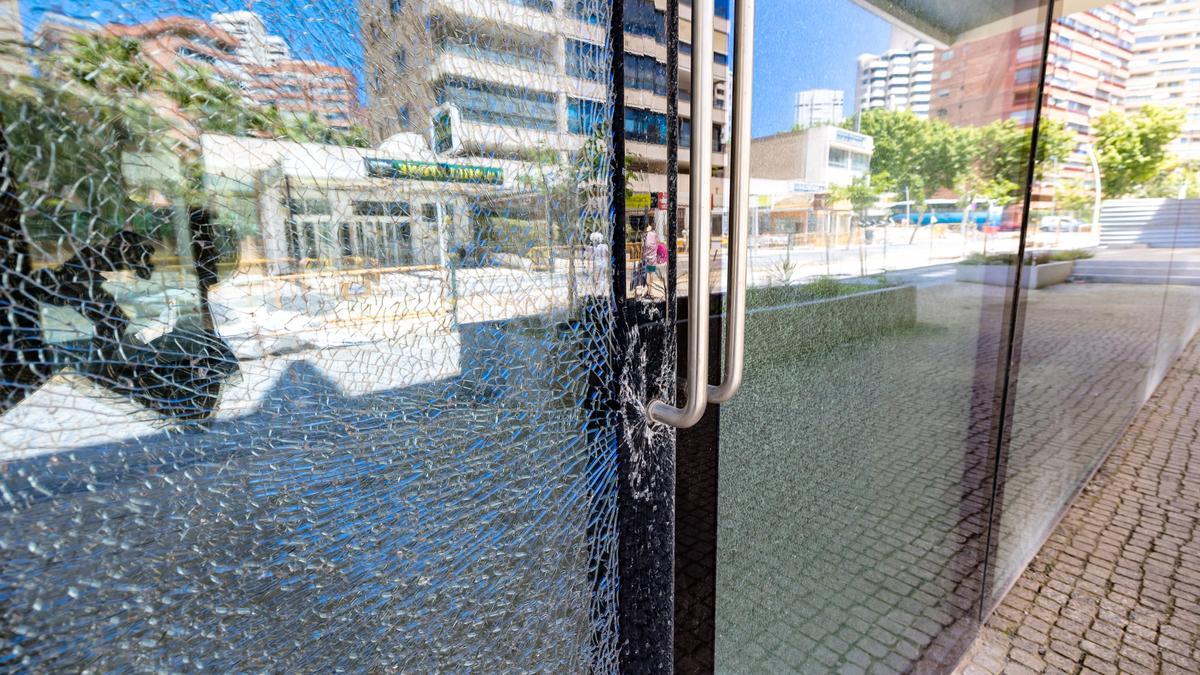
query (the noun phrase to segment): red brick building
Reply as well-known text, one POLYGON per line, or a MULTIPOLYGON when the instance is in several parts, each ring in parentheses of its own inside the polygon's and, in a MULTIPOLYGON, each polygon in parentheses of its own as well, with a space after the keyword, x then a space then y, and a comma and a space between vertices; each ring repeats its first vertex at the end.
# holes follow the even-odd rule
MULTIPOLYGON (((1089 184, 1094 179, 1085 147, 1094 140, 1092 126, 1097 116, 1112 108, 1123 108, 1133 46, 1133 5, 1123 0, 1102 7, 1061 17, 1052 25, 1045 77, 1043 115, 1063 121, 1068 128, 1076 132, 1080 145, 1069 157, 1055 158, 1055 165, 1047 170, 1047 180, 1077 179, 1089 184)), ((1043 46, 1043 30, 1033 25, 936 52, 933 77, 932 117, 956 125, 981 126, 1001 119, 1013 119, 1025 125, 1032 124, 1040 72, 1039 60, 1043 46)))
POLYGON ((244 39, 208 21, 189 17, 169 16, 134 25, 118 24, 102 25, 59 15, 47 14, 35 37, 35 43, 48 53, 60 48, 74 35, 90 32, 102 32, 139 41, 142 57, 165 72, 175 72, 186 66, 208 67, 220 78, 242 90, 248 100, 261 105, 273 105, 283 112, 298 115, 312 113, 331 127, 346 129, 357 120, 358 114, 356 77, 349 70, 328 64, 285 58, 288 54, 286 48, 272 58, 254 59, 242 44, 244 39))

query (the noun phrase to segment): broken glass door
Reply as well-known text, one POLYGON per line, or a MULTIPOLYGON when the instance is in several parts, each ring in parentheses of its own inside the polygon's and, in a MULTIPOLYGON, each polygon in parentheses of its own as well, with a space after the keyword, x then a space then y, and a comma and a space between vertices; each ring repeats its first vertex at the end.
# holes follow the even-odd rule
POLYGON ((3 138, 0 287, 0 670, 501 670, 610 671, 616 666, 614 373, 625 352, 612 335, 612 46, 609 2, 277 1, 246 10, 219 0, 87 1, 57 5, 21 0, 2 18, 9 49, 0 61, 3 138), (568 102, 588 101, 589 116, 568 122, 568 102))

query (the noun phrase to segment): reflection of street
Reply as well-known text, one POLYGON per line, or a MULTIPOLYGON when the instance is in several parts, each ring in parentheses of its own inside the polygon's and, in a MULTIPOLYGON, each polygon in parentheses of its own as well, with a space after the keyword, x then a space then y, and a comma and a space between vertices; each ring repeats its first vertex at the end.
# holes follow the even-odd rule
MULTIPOLYGON (((218 417, 245 415, 260 406, 262 397, 289 364, 305 360, 348 394, 366 393, 450 377, 458 373, 461 347, 459 325, 565 312, 569 300, 568 262, 560 258, 553 274, 545 270, 486 267, 449 270, 427 266, 368 275, 330 272, 285 277, 239 273, 221 282, 211 294, 218 333, 228 341, 241 362, 242 375, 226 386, 218 417), (364 371, 364 360, 376 364, 364 371)), ((83 379, 66 374, 56 377, 27 403, 0 419, 0 446, 26 456, 133 437, 154 431, 162 423, 121 396, 84 384, 83 379), (118 421, 98 430, 88 421, 99 417, 118 421)), ((965 243, 953 234, 923 242, 927 229, 912 243, 875 242, 861 247, 787 247, 769 239, 751 244, 750 281, 757 286, 781 283, 781 269, 794 284, 831 274, 851 280, 884 272, 888 281, 925 287, 951 283, 965 243)), ((153 281, 120 278, 107 284, 142 333, 157 334, 169 328, 171 316, 195 304, 194 293, 167 288, 169 280, 158 274, 153 281)), ((1125 261, 1139 265, 1182 265, 1191 250, 1147 249, 1102 249, 1089 266, 1125 261)), ((589 273, 589 260, 577 259, 577 294, 606 293, 607 279, 589 273)), ((52 334, 71 335, 71 312, 55 307, 48 314, 52 334)), ((1012 235, 993 235, 986 240, 991 252, 1016 250, 1012 235)), ((714 286, 724 290, 724 248, 714 253, 714 286)), ((968 250, 983 248, 983 237, 966 242, 968 250)), ((1089 234, 1071 235, 1071 242, 1087 243, 1089 234)), ((683 272, 679 291, 686 294, 686 276, 683 272)), ((906 240, 909 234, 894 234, 890 238, 906 240)), ((686 253, 679 263, 686 270, 686 253)))
MULTIPOLYGON (((236 275, 214 288, 212 302, 218 333, 229 343, 240 362, 241 374, 225 386, 216 416, 222 419, 249 414, 264 404, 262 399, 289 367, 303 361, 347 395, 358 395, 447 378, 460 373, 461 341, 459 325, 541 315, 556 316, 567 308, 567 274, 482 267, 455 271, 425 270, 379 274, 370 286, 350 287, 337 272, 281 281, 267 276, 236 275)), ((0 459, 31 456, 137 437, 157 430, 165 421, 119 395, 90 384, 67 371, 55 377, 21 405, 0 418, 0 459), (97 429, 96 419, 107 420, 97 429)), ((164 318, 177 304, 161 276, 152 283, 129 280, 108 283, 140 331, 161 332, 169 327, 164 318)), ((77 335, 82 328, 56 313, 55 330, 62 335, 77 335)))
MULTIPOLYGON (((788 245, 785 236, 769 236, 751 237, 748 248, 748 285, 755 286, 804 283, 819 277, 852 278, 883 274, 893 280, 907 276, 905 271, 950 264, 973 254, 1016 253, 1019 241, 1016 233, 968 233, 966 240, 957 232, 932 233, 928 227, 913 232, 912 228, 890 227, 885 244, 882 235, 876 235, 870 243, 831 246, 809 245, 788 245)), ((1030 238, 1029 250, 1057 250, 1096 247, 1096 236, 1085 233, 1037 233, 1030 238)), ((711 284, 714 291, 724 291, 726 283, 725 272, 729 249, 723 241, 713 247, 711 284)), ((678 294, 688 294, 686 268, 688 253, 680 255, 678 294)))

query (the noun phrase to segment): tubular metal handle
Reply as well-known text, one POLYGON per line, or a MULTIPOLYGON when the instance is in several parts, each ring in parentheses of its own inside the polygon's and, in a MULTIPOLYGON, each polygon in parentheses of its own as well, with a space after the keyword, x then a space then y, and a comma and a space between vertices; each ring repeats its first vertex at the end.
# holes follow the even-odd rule
POLYGON ((725 403, 732 399, 741 386, 744 368, 746 300, 747 286, 747 255, 749 231, 749 201, 752 79, 753 75, 754 0, 735 0, 734 24, 732 114, 731 154, 729 263, 727 289, 727 306, 725 374, 721 385, 707 387, 707 400, 711 403, 725 403))
POLYGON ((687 428, 696 424, 703 415, 707 404, 709 287, 709 251, 711 220, 710 188, 711 182, 713 88, 713 42, 714 0, 694 0, 691 30, 693 51, 691 57, 692 133, 689 182, 690 196, 688 291, 689 328, 687 349, 689 372, 687 376, 685 405, 680 409, 661 400, 653 400, 648 407, 648 417, 653 421, 679 428, 687 428))

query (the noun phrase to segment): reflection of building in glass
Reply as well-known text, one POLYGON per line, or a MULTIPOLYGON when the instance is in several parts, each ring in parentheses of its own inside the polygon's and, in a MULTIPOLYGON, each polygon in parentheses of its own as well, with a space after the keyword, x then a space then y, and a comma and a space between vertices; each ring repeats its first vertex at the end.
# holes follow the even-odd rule
POLYGON ((253 266, 260 260, 271 274, 313 265, 364 268, 443 264, 459 247, 477 244, 491 219, 501 217, 511 225, 533 207, 523 183, 530 165, 516 161, 465 157, 448 161, 433 154, 420 134, 399 133, 372 149, 211 134, 201 136, 205 186, 218 204, 218 222, 238 232, 259 234, 243 240, 242 265, 253 266))
POLYGON ((34 37, 34 45, 48 53, 61 49, 76 35, 93 33, 138 40, 143 58, 165 72, 176 72, 185 67, 204 67, 239 88, 248 100, 266 106, 274 106, 286 114, 301 115, 312 113, 331 127, 348 128, 354 121, 357 98, 355 77, 349 70, 328 64, 292 59, 283 37, 267 34, 260 18, 251 12, 213 14, 212 21, 176 16, 164 17, 138 24, 102 24, 53 13, 46 14, 34 37))
POLYGON ((893 34, 893 48, 879 55, 871 54, 860 55, 858 61, 859 76, 856 89, 858 112, 874 109, 910 110, 919 117, 927 117, 929 113, 933 56, 934 46, 921 40, 912 39, 905 44, 904 35, 898 31, 893 34))
MULTIPOLYGON (((1061 121, 1084 142, 1091 142, 1094 118, 1114 107, 1120 109, 1124 103, 1132 45, 1133 14, 1129 2, 1121 2, 1059 18, 1052 27, 1045 79, 1043 114, 1061 121)), ((955 125, 981 126, 1001 119, 1013 119, 1024 125, 1032 124, 1040 75, 1044 33, 1040 26, 1029 26, 939 50, 935 57, 933 95, 933 117, 955 125)), ((1058 164, 1052 171, 1056 176, 1076 178, 1090 182, 1093 178, 1088 156, 1079 148, 1070 157, 1054 158, 1058 164)))
POLYGON ((18 0, 0 0, 0 73, 9 74, 27 74, 29 70, 24 45, 23 26, 21 18, 18 0))
POLYGON ((832 185, 849 185, 854 178, 868 175, 874 144, 872 137, 834 126, 823 126, 752 139, 751 174, 754 178, 792 181, 815 186, 814 190, 820 192, 832 185))
MULTIPOLYGON (((556 3, 549 0, 435 0, 421 3, 363 0, 359 3, 363 34, 371 131, 380 139, 403 129, 425 133, 433 126, 443 130, 434 141, 439 151, 467 155, 518 157, 543 148, 566 154, 575 151, 607 116, 605 99, 608 91, 607 3, 589 1, 556 3)), ((667 191, 667 90, 665 1, 633 0, 625 4, 625 146, 638 177, 631 191, 643 197, 667 191)), ((715 62, 714 168, 723 169, 727 163, 724 148, 729 16, 727 0, 717 1, 714 42, 715 62)), ((691 133, 689 99, 690 44, 680 42, 680 154, 679 205, 683 211, 688 204, 687 159, 691 133)), ((681 40, 690 34, 690 3, 680 3, 681 40)), ((649 210, 629 214, 634 221, 648 217, 649 210)))
POLYGON ((1171 151, 1184 160, 1200 160, 1200 80, 1195 71, 1200 60, 1200 0, 1175 0, 1169 3, 1158 0, 1138 0, 1133 3, 1136 7, 1135 43, 1126 102, 1129 108, 1134 109, 1149 104, 1186 108, 1188 113, 1182 133, 1170 146, 1171 151))
POLYGON ((282 36, 268 34, 264 23, 257 14, 247 11, 233 11, 235 12, 216 13, 211 16, 212 24, 216 27, 225 30, 237 40, 236 53, 244 62, 267 65, 271 65, 291 58, 290 49, 282 36))
POLYGON ((841 90, 819 89, 813 89, 797 92, 795 96, 795 117, 794 124, 797 128, 802 129, 819 126, 840 124, 844 118, 844 94, 841 90))

